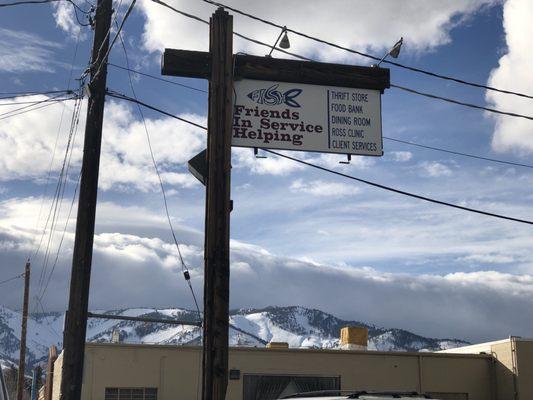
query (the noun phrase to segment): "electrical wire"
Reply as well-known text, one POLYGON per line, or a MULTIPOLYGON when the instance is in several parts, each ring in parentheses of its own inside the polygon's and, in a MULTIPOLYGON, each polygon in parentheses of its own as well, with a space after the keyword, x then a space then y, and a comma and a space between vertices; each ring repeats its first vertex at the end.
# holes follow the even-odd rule
MULTIPOLYGON (((39 252, 51 218, 50 230, 44 255, 38 283, 40 295, 39 300, 42 301, 49 283, 53 275, 65 233, 64 230, 57 252, 54 264, 43 289, 43 283, 45 282, 50 253, 50 247, 54 233, 54 230, 60 214, 68 178, 68 174, 70 166, 73 150, 73 145, 77 131, 83 98, 83 79, 80 79, 78 91, 80 94, 77 98, 73 108, 69 131, 62 165, 59 174, 54 195, 52 200, 46 221, 42 231, 38 246, 31 257, 36 256, 39 252)), ((49 168, 47 180, 43 195, 37 223, 39 223, 41 214, 49 184, 58 141, 61 131, 63 118, 66 107, 64 105, 61 115, 52 157, 49 168)), ((77 39, 66 87, 70 89, 72 79, 80 41, 81 31, 78 31, 77 39)), ((67 220, 67 225, 70 217, 70 211, 67 220)))
POLYGON ((5 7, 17 6, 22 5, 39 4, 43 4, 57 2, 64 1, 71 4, 74 8, 82 12, 82 13, 89 14, 89 11, 85 11, 80 7, 72 0, 22 0, 24 1, 19 1, 15 2, 0 4, 0 8, 5 7))
MULTIPOLYGON (((424 92, 399 85, 393 84, 391 82, 390 86, 394 88, 418 95, 447 102, 466 107, 508 116, 522 118, 530 120, 533 120, 533 116, 530 116, 516 113, 503 111, 497 109, 481 106, 474 104, 429 93, 424 92)), ((206 24, 209 24, 209 22, 189 13, 184 12, 173 7, 159 0, 151 0, 154 2, 164 6, 186 17, 191 18, 206 24)), ((258 40, 236 32, 233 32, 234 35, 248 41, 268 48, 272 48, 272 46, 268 44, 258 40)), ((273 46, 276 50, 283 53, 305 61, 317 61, 313 59, 273 46)))
POLYGON ((452 154, 481 160, 486 161, 504 164, 521 167, 529 168, 533 168, 533 165, 514 162, 485 157, 477 155, 450 150, 437 147, 434 147, 417 143, 394 138, 383 136, 383 138, 387 140, 404 144, 436 151, 452 154))
MULTIPOLYGON (((286 29, 286 31, 305 38, 345 51, 377 61, 381 61, 381 57, 378 57, 321 39, 301 32, 259 17, 213 0, 201 0, 205 2, 218 7, 223 7, 234 12, 265 24, 281 29, 286 29)), ((455 82, 460 84, 497 92, 513 95, 525 98, 533 99, 533 95, 497 88, 490 86, 476 83, 434 72, 410 66, 385 59, 382 62, 414 72, 415 72, 441 79, 455 82)))
MULTIPOLYGON (((262 149, 266 152, 300 163, 310 166, 317 169, 350 179, 385 190, 410 197, 429 202, 462 210, 483 215, 511 221, 516 222, 533 225, 533 221, 511 217, 472 208, 466 207, 432 198, 401 190, 359 178, 336 171, 296 158, 267 149, 262 149)), ((128 99, 127 96, 115 96, 115 97, 136 102, 153 110, 158 111, 191 125, 198 127, 199 125, 189 120, 183 118, 179 118, 156 108, 134 99, 128 99)), ((207 128, 200 126, 203 129, 207 131, 207 128)))
POLYGON ((160 0, 150 0, 155 3, 163 6, 170 9, 175 12, 192 19, 196 20, 205 24, 209 24, 209 22, 199 17, 189 13, 179 10, 160 0))
POLYGON ((47 98, 43 100, 35 101, 33 104, 18 108, 9 111, 4 113, 0 114, 0 117, 2 117, 9 114, 32 107, 32 106, 37 105, 44 103, 56 101, 61 101, 66 100, 66 98, 62 99, 58 99, 59 97, 63 95, 64 94, 58 94, 58 95, 47 98))
MULTIPOLYGON (((533 168, 533 165, 526 164, 502 160, 465 153, 442 148, 429 146, 413 142, 406 141, 394 138, 383 136, 384 139, 401 143, 408 145, 447 153, 492 162, 528 168, 533 168)), ((108 92, 110 96, 137 103, 168 116, 178 119, 181 118, 172 114, 139 101, 117 93, 115 92, 108 92)), ((174 84, 198 91, 207 92, 203 90, 184 85, 152 75, 113 64, 109 63, 107 64, 117 68, 147 76, 151 78, 174 84)), ((449 100, 454 103, 457 101, 450 99, 440 98, 444 100, 449 100)), ((203 129, 205 127, 198 125, 195 126, 203 129)), ((441 98, 437 96, 429 95, 427 96, 441 98)), ((496 112, 501 113, 500 111, 494 110, 496 112)), ((472 106, 478 109, 478 106, 472 106)))
POLYGON ((75 95, 74 97, 66 98, 52 101, 38 107, 27 109, 23 111, 13 114, 1 117, 0 120, 2 120, 30 112, 34 111, 54 105, 59 103, 63 101, 73 100, 77 99, 75 95))
MULTIPOLYGON (((58 129, 54 146, 48 170, 45 187, 43 191, 42 199, 38 216, 36 225, 36 229, 38 227, 42 212, 51 177, 57 146, 59 139, 66 105, 64 105, 61 113, 60 120, 58 125, 58 129)), ((74 65, 76 60, 81 36, 81 31, 78 31, 73 57, 72 57, 69 75, 67 82, 67 90, 70 91, 70 87, 72 79, 74 69, 74 65)), ((46 230, 46 224, 42 232, 38 247, 34 252, 32 256, 28 256, 29 259, 31 259, 37 255, 41 246, 46 230)), ((80 90, 81 95, 82 97, 84 93, 80 90)), ((82 85, 80 80, 80 88, 81 89, 82 85)))
POLYGON ((50 3, 60 1, 64 1, 62 0, 24 0, 26 1, 21 1, 9 3, 0 4, 0 8, 2 7, 6 7, 22 5, 35 4, 39 4, 50 3))
MULTIPOLYGON (((58 184, 59 189, 55 191, 57 193, 62 192, 58 194, 56 200, 57 217, 55 209, 52 221, 49 240, 51 239, 60 214, 68 177, 69 168, 70 168, 73 151, 73 147, 78 129, 81 109, 81 99, 77 108, 74 111, 69 134, 69 139, 67 143, 67 149, 65 155, 65 159, 68 154, 68 160, 65 167, 65 160, 64 158, 62 169, 60 173, 58 184)), ((40 300, 42 300, 45 294, 54 272, 58 261, 60 252, 64 239, 68 225, 75 200, 81 176, 81 171, 78 176, 69 211, 56 253, 52 267, 45 285, 40 294, 40 300)), ((39 280, 40 288, 45 281, 49 258, 49 247, 47 246, 43 263, 43 267, 41 273, 42 279, 39 280)))
POLYGON ((457 100, 436 95, 424 92, 394 84, 390 84, 390 86, 407 92, 423 96, 434 99, 436 99, 455 104, 471 108, 490 112, 508 116, 522 118, 530 120, 533 120, 533 117, 531 116, 515 113, 503 111, 496 109, 477 105, 457 100))
POLYGON ((25 273, 23 273, 18 275, 2 281, 0 281, 0 285, 13 281, 22 277, 24 277, 25 273))
MULTIPOLYGON (((191 281, 189 270, 183 258, 179 243, 178 243, 171 220, 165 189, 154 154, 149 133, 144 115, 142 111, 140 102, 138 102, 130 71, 128 71, 128 75, 130 87, 135 100, 137 101, 137 107, 142 120, 147 140, 148 147, 153 165, 158 178, 163 198, 165 212, 173 240, 179 256, 182 272, 191 292, 195 306, 197 310, 199 322, 202 321, 200 309, 191 281)), ((130 68, 128 53, 127 55, 127 50, 119 29, 117 35, 120 39, 124 53, 127 67, 130 68)))
MULTIPOLYGON (((97 60, 99 63, 97 70, 92 79, 93 80, 98 76, 102 67, 107 61, 109 55, 124 26, 126 21, 130 15, 136 3, 136 0, 132 0, 129 7, 124 16, 115 36, 112 40, 103 58, 100 59, 100 51, 99 51, 97 60)), ((109 35, 109 30, 107 35, 109 35)), ((102 50, 102 48, 99 49, 102 50)))
MULTIPOLYGON (((42 300, 37 297, 34 299, 36 299, 41 309, 43 316, 46 321, 46 325, 48 328, 49 332, 50 332, 56 335, 60 341, 64 338, 53 328, 53 327, 48 318, 48 316, 45 310, 43 305, 42 300)), ((44 346, 42 347, 46 347, 48 346, 44 346)))
POLYGON ((135 103, 144 107, 160 113, 162 114, 181 121, 194 126, 203 130, 207 130, 207 128, 201 125, 168 112, 138 100, 117 92, 112 90, 107 89, 106 94, 115 98, 124 100, 135 103))
POLYGON ((182 87, 192 90, 204 93, 208 93, 207 90, 197 88, 180 83, 153 75, 143 72, 129 68, 124 67, 119 65, 108 62, 108 66, 111 66, 116 68, 134 73, 139 75, 148 77, 157 80, 161 81, 182 87))
POLYGON ((58 247, 52 267, 47 279, 40 294, 37 298, 41 301, 44 297, 50 283, 59 259, 60 250, 61 250, 64 239, 68 225, 69 224, 71 215, 76 198, 78 188, 81 176, 81 173, 80 173, 74 190, 70 207, 65 223, 61 238, 58 247))
POLYGON ((419 195, 380 184, 336 171, 293 157, 267 149, 262 149, 264 151, 293 161, 305 165, 349 179, 388 191, 425 201, 466 211, 492 217, 526 224, 533 225, 533 221, 511 217, 500 214, 493 213, 477 209, 461 206, 457 204, 447 202, 419 195))
MULTIPOLYGON (((39 286, 40 288, 46 276, 46 274, 50 253, 50 249, 54 232, 60 213, 65 191, 71 157, 69 157, 69 153, 72 154, 72 146, 73 140, 76 130, 79 111, 81 108, 81 98, 78 104, 80 105, 73 110, 70 129, 62 165, 59 176, 58 182, 56 186, 56 190, 50 211, 53 209, 52 220, 50 227, 50 234, 48 238, 47 244, 43 260, 43 264, 39 281, 39 286)), ((50 217, 50 212, 45 227, 48 225, 48 221, 50 217)))
POLYGON ((40 99, 39 101, 28 101, 14 102, 4 103, 0 102, 0 107, 3 106, 17 105, 28 104, 34 105, 41 104, 41 103, 40 99))
POLYGON ((1 92, 0 95, 0 100, 5 99, 10 99, 29 96, 40 95, 54 94, 61 93, 67 94, 72 91, 68 90, 41 91, 37 91, 15 92, 1 92))

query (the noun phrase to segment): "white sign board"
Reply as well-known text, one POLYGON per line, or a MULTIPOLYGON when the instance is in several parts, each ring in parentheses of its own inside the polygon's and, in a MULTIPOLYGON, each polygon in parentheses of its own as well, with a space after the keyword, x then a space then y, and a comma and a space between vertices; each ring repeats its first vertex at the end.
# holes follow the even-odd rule
POLYGON ((382 156, 381 94, 379 90, 358 89, 243 79, 234 82, 234 114, 232 134, 232 146, 250 147, 375 156, 382 156))

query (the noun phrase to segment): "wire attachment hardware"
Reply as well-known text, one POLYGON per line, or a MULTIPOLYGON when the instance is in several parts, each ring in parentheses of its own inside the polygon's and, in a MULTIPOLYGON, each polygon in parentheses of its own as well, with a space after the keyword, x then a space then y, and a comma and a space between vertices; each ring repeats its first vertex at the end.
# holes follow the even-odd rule
POLYGON ((258 150, 258 148, 256 147, 254 147, 254 154, 255 158, 260 159, 265 159, 269 157, 265 156, 259 155, 258 150))
POLYGON ((347 154, 347 161, 339 161, 339 164, 345 164, 349 165, 351 161, 351 154, 347 154))

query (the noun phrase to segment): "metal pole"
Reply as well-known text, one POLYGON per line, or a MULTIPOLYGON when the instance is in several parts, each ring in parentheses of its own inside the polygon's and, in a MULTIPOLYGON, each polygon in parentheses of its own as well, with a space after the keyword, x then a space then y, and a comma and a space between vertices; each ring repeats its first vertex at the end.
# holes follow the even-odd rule
POLYGON ((37 386, 37 382, 38 368, 35 368, 33 371, 32 377, 31 396, 31 400, 37 400, 37 393, 38 389, 37 386))
POLYGON ((27 329, 28 309, 29 299, 30 277, 30 264, 29 259, 25 265, 25 283, 24 290, 23 309, 22 318, 21 335, 20 344, 19 365, 18 369, 17 392, 17 400, 23 400, 25 382, 24 381, 25 369, 26 343, 27 329))
POLYGON ((91 77, 85 133, 80 190, 71 276, 68 312, 66 319, 64 338, 64 350, 60 399, 65 400, 79 400, 81 395, 88 306, 93 246, 99 167, 107 71, 107 60, 104 56, 108 53, 112 10, 112 0, 98 0, 96 8, 94 41, 92 50, 91 77))
POLYGON ((229 249, 231 200, 230 195, 231 154, 232 100, 233 71, 232 64, 232 17, 220 7, 211 18, 210 25, 211 77, 209 87, 208 141, 207 146, 208 175, 206 197, 205 254, 203 349, 203 387, 202 395, 204 400, 225 400, 228 378, 229 283, 229 249))

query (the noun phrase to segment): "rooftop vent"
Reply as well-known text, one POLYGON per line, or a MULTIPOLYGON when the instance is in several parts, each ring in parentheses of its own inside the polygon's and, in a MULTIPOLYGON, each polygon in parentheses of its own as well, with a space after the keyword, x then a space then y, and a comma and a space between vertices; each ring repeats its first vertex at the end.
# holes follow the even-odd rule
POLYGON ((267 344, 266 347, 272 349, 288 349, 289 347, 288 343, 286 342, 271 342, 267 344))
POLYGON ((368 329, 363 327, 349 326, 347 327, 343 327, 340 332, 340 348, 343 350, 367 350, 368 342, 368 329))

